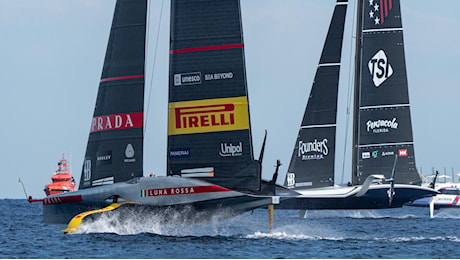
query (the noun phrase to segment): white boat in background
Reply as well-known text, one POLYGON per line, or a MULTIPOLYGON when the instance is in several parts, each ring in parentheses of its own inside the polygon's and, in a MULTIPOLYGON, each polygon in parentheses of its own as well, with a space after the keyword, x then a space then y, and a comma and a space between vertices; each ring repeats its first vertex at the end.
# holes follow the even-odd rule
MULTIPOLYGON (((433 188, 439 192, 436 196, 418 199, 414 201, 407 204, 409 206, 428 207, 432 204, 433 209, 446 208, 451 208, 460 207, 459 199, 460 191, 460 182, 444 182, 438 183, 437 180, 439 179, 443 179, 445 180, 452 177, 445 174, 439 176, 437 171, 436 174, 432 176, 426 176, 434 178, 427 186, 427 187, 433 188)), ((457 174, 458 177, 460 174, 457 174)))

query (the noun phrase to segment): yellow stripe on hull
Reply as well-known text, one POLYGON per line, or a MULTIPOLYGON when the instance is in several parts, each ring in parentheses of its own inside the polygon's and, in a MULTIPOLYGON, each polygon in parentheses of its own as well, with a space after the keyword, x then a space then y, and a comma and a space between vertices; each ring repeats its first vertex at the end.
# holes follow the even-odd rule
POLYGON ((83 212, 79 214, 72 218, 68 225, 66 229, 62 230, 62 232, 67 233, 76 232, 81 224, 82 221, 86 216, 91 215, 96 213, 100 213, 114 210, 125 204, 129 202, 124 202, 122 203, 113 203, 105 208, 99 209, 83 212))

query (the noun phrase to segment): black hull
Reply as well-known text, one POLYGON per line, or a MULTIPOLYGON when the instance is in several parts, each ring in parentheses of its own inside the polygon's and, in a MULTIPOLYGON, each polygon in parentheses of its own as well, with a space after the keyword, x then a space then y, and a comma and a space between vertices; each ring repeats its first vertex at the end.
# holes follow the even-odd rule
POLYGON ((389 205, 388 191, 388 187, 376 188, 369 189, 366 194, 358 198, 355 193, 347 197, 329 196, 314 196, 309 197, 305 196, 293 197, 281 197, 281 204, 275 205, 275 209, 301 209, 305 210, 312 209, 310 210, 331 209, 375 209, 396 208, 400 207, 409 202, 419 198, 431 196, 437 193, 434 192, 417 186, 413 188, 409 187, 395 187, 395 194, 391 205, 389 205))

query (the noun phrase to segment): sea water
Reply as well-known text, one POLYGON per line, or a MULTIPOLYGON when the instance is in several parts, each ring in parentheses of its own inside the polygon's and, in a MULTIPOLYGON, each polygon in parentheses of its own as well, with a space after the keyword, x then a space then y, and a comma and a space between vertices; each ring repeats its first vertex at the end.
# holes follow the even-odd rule
POLYGON ((212 221, 196 224, 161 225, 160 216, 155 214, 140 217, 135 214, 119 216, 115 213, 102 216, 91 222, 84 223, 76 234, 62 234, 65 225, 47 225, 43 223, 41 203, 29 204, 26 200, 10 199, 0 199, 0 258, 460 258, 460 209, 443 209, 435 211, 435 217, 430 219, 428 208, 407 207, 381 210, 339 210, 309 211, 304 215, 295 210, 275 210, 273 229, 272 233, 268 233, 268 218, 266 209, 262 208, 222 221, 212 221))

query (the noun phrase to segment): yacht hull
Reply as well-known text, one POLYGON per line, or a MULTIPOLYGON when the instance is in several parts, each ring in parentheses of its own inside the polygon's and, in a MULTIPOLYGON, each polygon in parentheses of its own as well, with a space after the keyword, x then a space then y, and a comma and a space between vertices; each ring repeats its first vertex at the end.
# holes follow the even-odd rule
POLYGON ((312 209, 316 210, 321 209, 375 209, 394 208, 401 207, 408 202, 425 197, 433 196, 436 192, 432 189, 411 185, 395 184, 393 200, 390 206, 388 192, 391 186, 385 183, 380 185, 371 185, 364 195, 357 196, 362 186, 354 186, 337 188, 302 190, 296 190, 301 194, 297 196, 290 195, 286 196, 283 191, 279 190, 276 194, 280 196, 280 204, 274 206, 277 209, 300 209, 305 210, 312 209))
POLYGON ((272 204, 272 196, 258 196, 227 189, 220 186, 190 178, 172 177, 147 177, 145 178, 137 178, 130 181, 59 194, 47 197, 43 201, 43 212, 44 222, 48 224, 66 224, 75 216, 83 212, 103 208, 115 202, 127 202, 119 210, 131 210, 137 213, 144 213, 153 212, 157 214, 178 212, 182 220, 194 222, 204 221, 217 218, 228 218, 265 205, 272 204), (203 213, 197 218, 197 213, 203 213))

